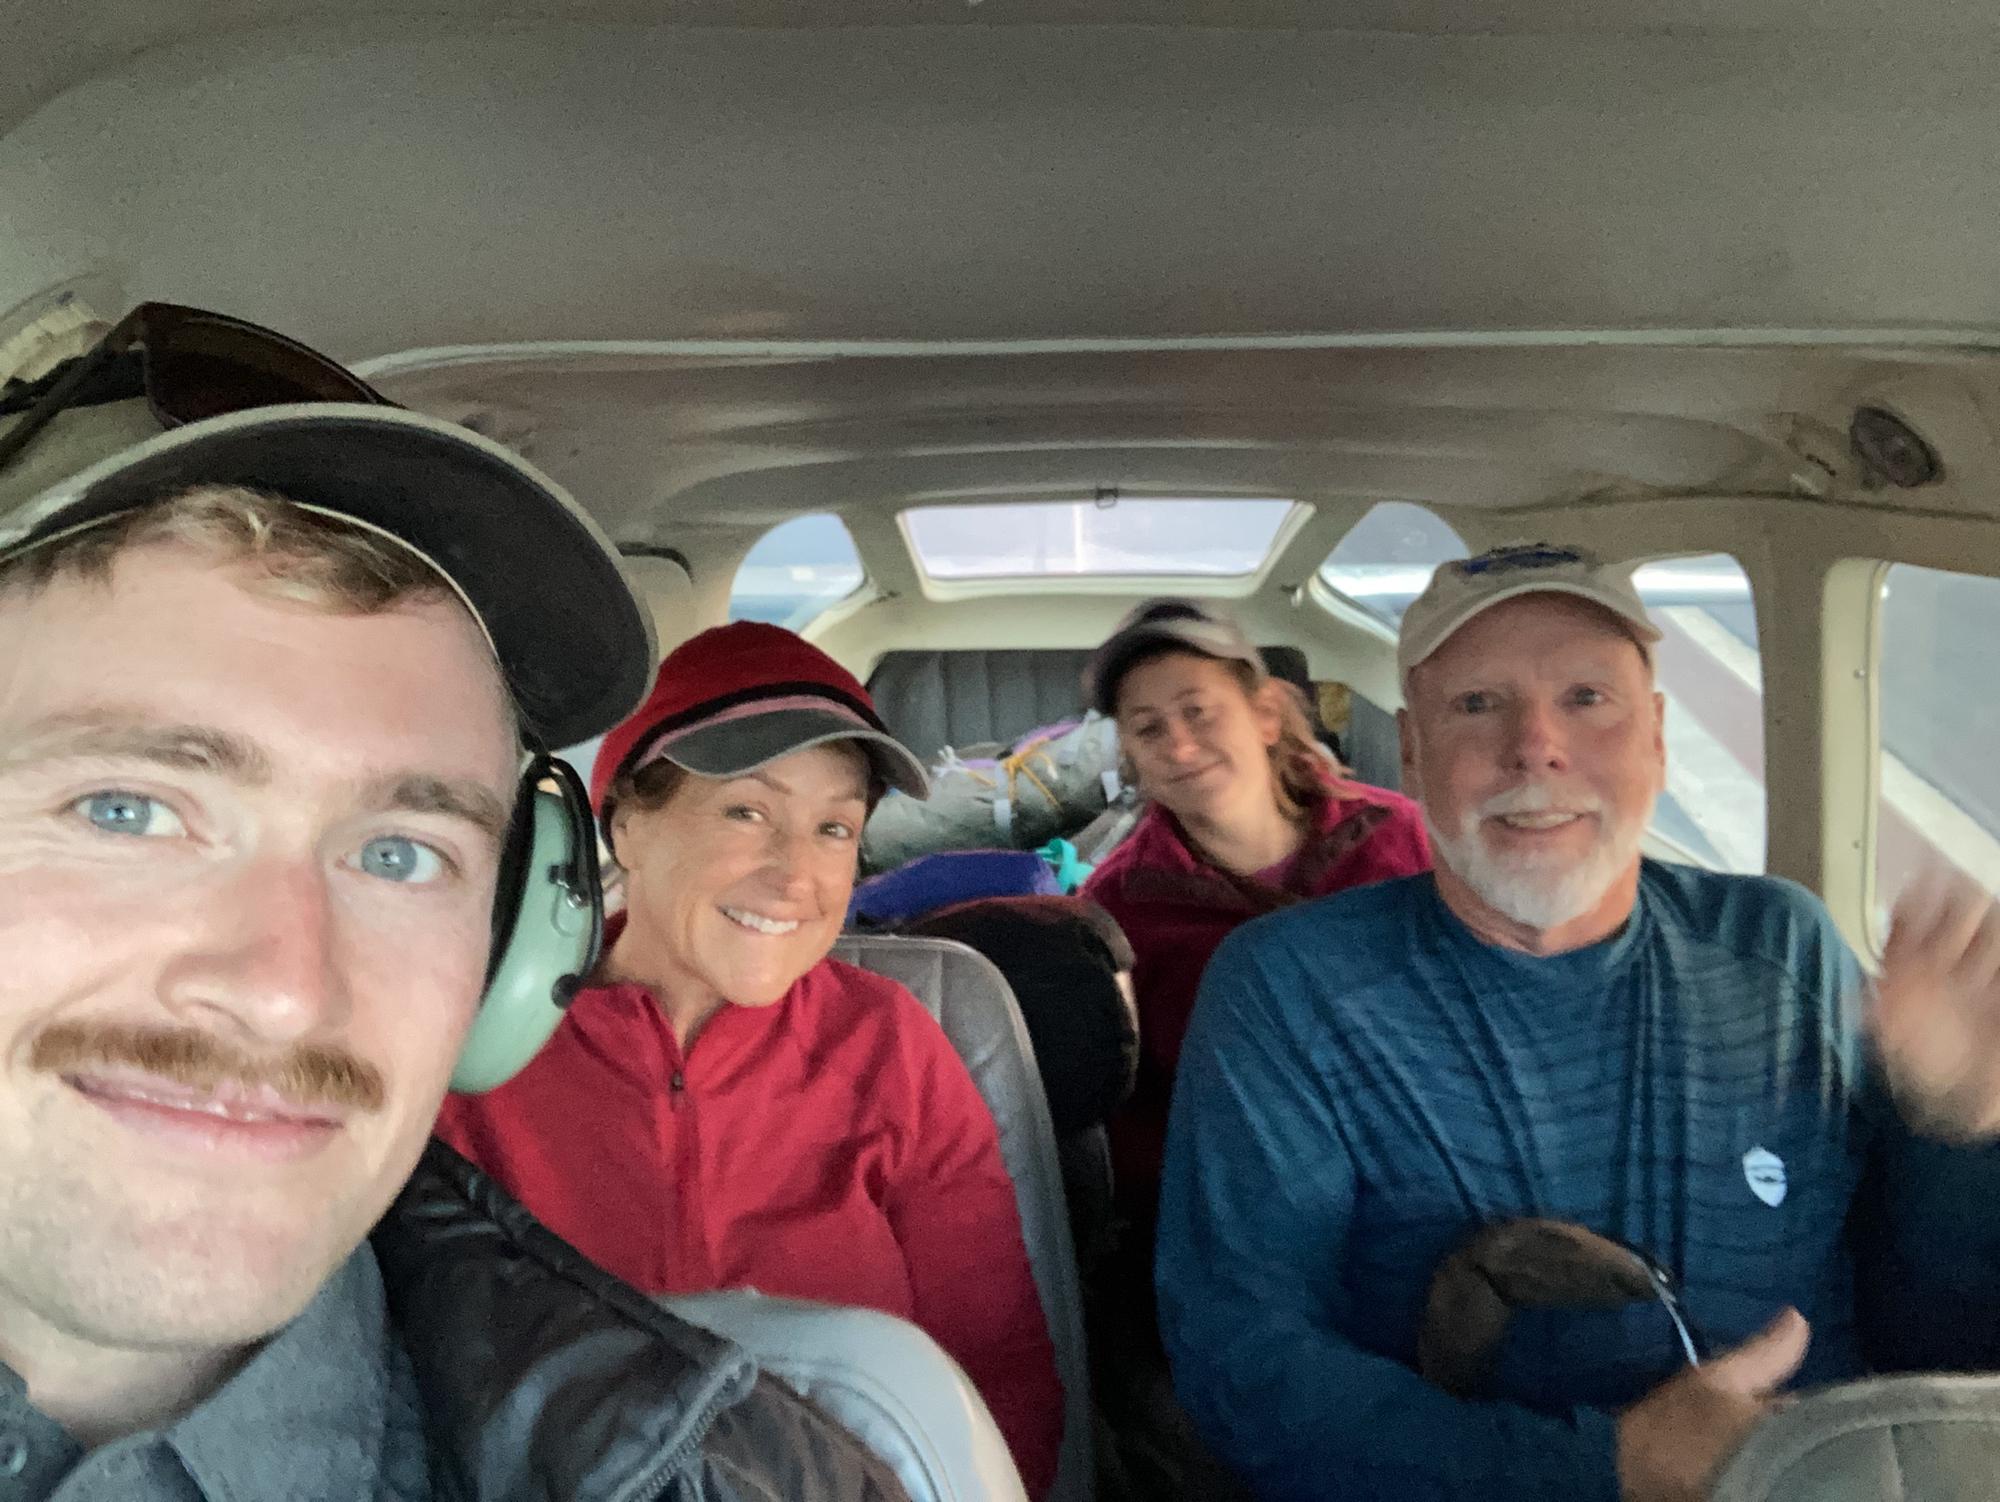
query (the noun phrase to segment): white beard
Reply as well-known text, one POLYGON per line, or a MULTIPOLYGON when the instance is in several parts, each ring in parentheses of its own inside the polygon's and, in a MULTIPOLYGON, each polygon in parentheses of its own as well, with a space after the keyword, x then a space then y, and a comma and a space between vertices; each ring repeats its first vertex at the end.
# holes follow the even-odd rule
POLYGON ((1586 915, 1601 902, 1612 885, 1637 859, 1647 816, 1622 821, 1614 819, 1598 800, 1588 795, 1558 796, 1547 784, 1533 783, 1499 794, 1465 816, 1458 831, 1447 833, 1426 813, 1426 823, 1439 860, 1493 909, 1521 926, 1545 933, 1586 915), (1584 856, 1565 865, 1530 855, 1501 858, 1490 849, 1480 831, 1483 821, 1497 816, 1551 811, 1559 809, 1598 816, 1598 839, 1584 856))

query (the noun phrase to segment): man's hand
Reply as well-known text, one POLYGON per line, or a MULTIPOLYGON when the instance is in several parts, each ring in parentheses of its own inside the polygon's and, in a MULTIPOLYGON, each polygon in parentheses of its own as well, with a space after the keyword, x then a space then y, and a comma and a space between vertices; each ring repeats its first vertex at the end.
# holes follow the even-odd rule
POLYGON ((1914 883, 1897 903, 1869 1021, 1900 1108, 1913 1128, 1950 1141, 1980 1141, 2000 1136, 2000 908, 1989 893, 1967 878, 1931 876, 1914 883))
POLYGON ((1618 1472, 1623 1502, 1703 1502, 1724 1465, 1735 1454, 1754 1426, 1782 1400, 1775 1395, 1802 1363, 1811 1337, 1807 1322, 1797 1311, 1788 1309, 1756 1337, 1698 1368, 1688 1369, 1659 1386, 1621 1416, 1618 1423, 1618 1472))

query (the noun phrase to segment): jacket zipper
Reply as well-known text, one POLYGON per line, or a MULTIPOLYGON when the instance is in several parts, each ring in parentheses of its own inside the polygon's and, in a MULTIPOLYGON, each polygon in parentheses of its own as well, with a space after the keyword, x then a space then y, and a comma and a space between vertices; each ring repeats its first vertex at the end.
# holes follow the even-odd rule
MULTIPOLYGON (((718 1415, 747 1395, 748 1387, 742 1392, 734 1391, 731 1386, 715 1393, 697 1412, 682 1440, 668 1455, 661 1465, 639 1489, 627 1495, 626 1502, 657 1502, 675 1482, 689 1461, 699 1450, 718 1415)), ((757 1375, 753 1365, 749 1384, 753 1386, 757 1375)))

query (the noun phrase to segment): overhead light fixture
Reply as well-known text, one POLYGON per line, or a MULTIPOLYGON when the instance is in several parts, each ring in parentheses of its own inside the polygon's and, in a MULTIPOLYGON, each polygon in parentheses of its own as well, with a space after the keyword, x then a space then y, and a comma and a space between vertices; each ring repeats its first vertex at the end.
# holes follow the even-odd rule
POLYGON ((1904 489, 1918 488, 1941 479, 1943 468, 1937 452, 1904 420, 1884 407, 1864 406, 1855 410, 1848 429, 1851 447, 1876 482, 1904 489))

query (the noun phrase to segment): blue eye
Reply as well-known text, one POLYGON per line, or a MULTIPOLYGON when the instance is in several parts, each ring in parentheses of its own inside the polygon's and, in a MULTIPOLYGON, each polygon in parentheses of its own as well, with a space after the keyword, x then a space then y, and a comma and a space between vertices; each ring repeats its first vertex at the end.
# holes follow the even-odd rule
POLYGON ((434 849, 404 837, 391 836, 374 839, 363 846, 354 864, 365 874, 386 881, 404 884, 423 884, 435 881, 444 873, 445 861, 434 849))
POLYGON ((1581 707, 1593 707, 1607 702, 1605 695, 1595 687, 1579 686, 1572 694, 1573 702, 1581 707))
POLYGON ((90 794, 76 801, 72 807, 96 828, 107 833, 136 837, 166 838, 186 834, 185 828, 178 816, 158 800, 135 793, 114 790, 90 794))
POLYGON ((1468 714, 1483 714, 1492 707, 1490 696, 1483 692, 1476 691, 1463 694, 1458 701, 1458 707, 1461 712, 1468 714))

